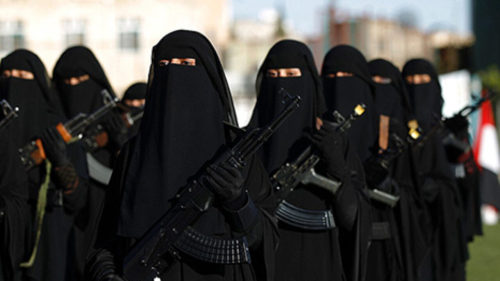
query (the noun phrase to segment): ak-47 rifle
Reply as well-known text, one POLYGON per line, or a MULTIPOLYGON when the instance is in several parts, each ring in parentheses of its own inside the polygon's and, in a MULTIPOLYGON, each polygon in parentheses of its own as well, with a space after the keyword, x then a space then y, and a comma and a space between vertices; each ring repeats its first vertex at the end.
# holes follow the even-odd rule
MULTIPOLYGON (((152 280, 170 266, 161 258, 166 254, 179 258, 179 253, 174 245, 188 227, 213 204, 214 194, 206 184, 205 179, 205 172, 197 178, 189 183, 177 194, 175 203, 139 240, 126 256, 123 265, 123 277, 129 281, 152 280)), ((300 97, 296 96, 291 98, 283 111, 267 126, 247 131, 216 159, 213 163, 228 163, 235 167, 242 167, 246 165, 248 160, 273 134, 281 125, 299 106, 300 97)))
MULTIPOLYGON (((329 179, 316 173, 314 168, 320 160, 319 156, 313 153, 311 146, 308 146, 295 160, 289 163, 286 163, 273 173, 270 179, 274 189, 279 195, 279 201, 283 201, 300 183, 305 184, 313 184, 327 190, 333 194, 336 193, 341 184, 340 182, 329 179)), ((334 111, 333 115, 336 122, 341 125, 336 128, 337 132, 346 132, 351 126, 353 122, 364 114, 366 108, 364 104, 356 105, 356 107, 346 120, 339 112, 334 111)))
MULTIPOLYGON (((101 124, 96 124, 98 125, 85 132, 85 136, 82 141, 83 141, 86 150, 91 152, 96 150, 107 145, 109 140, 109 134, 101 124)), ((132 113, 128 108, 124 108, 124 106, 117 102, 117 107, 118 107, 128 111, 120 115, 123 121, 126 128, 130 128, 138 121, 143 118, 144 112, 142 109, 141 111, 132 113)), ((112 114, 118 114, 117 112, 112 114)))
MULTIPOLYGON (((466 151, 471 148, 465 143, 457 139, 453 133, 449 130, 446 130, 446 121, 452 118, 460 117, 465 118, 477 110, 486 101, 492 98, 491 92, 489 94, 481 98, 474 104, 466 106, 449 118, 441 119, 422 137, 420 129, 410 129, 406 142, 402 140, 395 134, 391 134, 390 137, 394 146, 380 154, 373 156, 372 161, 381 168, 379 169, 388 171, 388 170, 393 161, 401 155, 407 150, 411 148, 415 149, 421 147, 433 136, 444 131, 443 137, 442 139, 445 144, 453 145, 463 151, 466 151)), ((399 196, 394 195, 381 190, 376 187, 374 188, 369 188, 367 192, 370 198, 385 204, 391 207, 395 206, 399 200, 399 196)))
MULTIPOLYGON (((376 167, 377 177, 388 175, 390 167, 394 161, 396 159, 411 147, 421 137, 419 129, 410 128, 405 142, 395 133, 390 134, 389 147, 381 153, 373 154, 370 158, 366 160, 370 165, 370 169, 376 167)), ((369 197, 374 200, 385 204, 391 207, 395 207, 399 200, 399 196, 391 194, 382 190, 376 186, 370 186, 366 191, 369 197)), ((367 183, 370 185, 372 181, 367 176, 367 183)))
POLYGON ((421 147, 425 143, 433 136, 439 133, 442 133, 442 139, 445 144, 453 145, 461 149, 465 152, 471 149, 469 145, 457 139, 453 133, 449 129, 445 130, 447 121, 457 117, 466 118, 481 107, 482 104, 486 101, 493 99, 495 96, 492 91, 488 91, 486 95, 478 99, 474 104, 466 106, 460 110, 455 114, 452 117, 441 119, 427 132, 425 134, 419 141, 415 143, 414 147, 421 147))
MULTIPOLYGON (((117 100, 110 95, 108 91, 104 89, 101 92, 105 105, 89 115, 80 113, 65 123, 60 123, 55 127, 66 143, 70 143, 82 139, 84 136, 86 129, 98 122, 114 108, 116 108, 117 100)), ((27 171, 40 164, 41 164, 46 157, 41 139, 37 139, 30 142, 21 148, 19 150, 20 157, 26 171, 27 171)))
POLYGON ((18 117, 17 113, 19 109, 16 107, 12 108, 11 106, 6 100, 2 99, 1 101, 0 99, 0 104, 4 118, 0 121, 0 130, 1 130, 5 127, 14 119, 18 117))

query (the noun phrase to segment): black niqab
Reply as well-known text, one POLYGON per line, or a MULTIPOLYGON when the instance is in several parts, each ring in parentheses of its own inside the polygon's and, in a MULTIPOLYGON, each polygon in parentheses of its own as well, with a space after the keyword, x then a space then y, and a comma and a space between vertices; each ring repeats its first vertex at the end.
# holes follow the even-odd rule
POLYGON ((50 85, 50 81, 44 66, 38 56, 28 50, 20 49, 11 53, 2 59, 0 66, 0 73, 9 70, 15 69, 29 71, 33 73, 34 79, 31 80, 13 77, 4 77, 0 79, 0 99, 5 99, 14 107, 19 107, 18 117, 8 126, 17 128, 8 136, 14 139, 14 144, 18 147, 25 145, 30 139, 40 134, 43 130, 59 121, 59 100, 52 90, 50 85))
MULTIPOLYGON (((226 143, 223 121, 237 124, 230 94, 222 67, 214 48, 204 36, 196 32, 188 31, 175 31, 165 36, 153 49, 152 61, 144 116, 126 170, 118 231, 118 235, 126 237, 139 237, 166 211, 171 207, 170 201, 175 195, 206 163, 207 159, 211 159, 219 148, 226 143), (163 66, 159 65, 160 60, 174 58, 196 58, 196 66, 170 64, 163 66)), ((200 220, 211 224, 205 227, 221 227, 213 220, 200 220)), ((219 215, 209 212, 203 216, 219 215)))
POLYGON ((376 113, 373 95, 373 84, 366 60, 362 54, 353 47, 346 45, 340 45, 331 49, 326 55, 324 59, 321 74, 324 90, 326 104, 329 112, 336 110, 340 112, 346 118, 351 114, 355 106, 361 103, 365 104, 367 108, 363 116, 354 122, 349 130, 349 143, 357 152, 361 160, 367 159, 370 154, 369 149, 375 144, 376 136, 376 113), (348 72, 354 75, 351 77, 338 77, 332 78, 326 76, 329 74, 334 74, 337 72, 348 72))
POLYGON ((324 110, 324 102, 321 93, 321 87, 318 75, 311 52, 304 44, 293 40, 284 40, 275 44, 270 50, 258 72, 256 85, 258 97, 249 126, 254 127, 261 127, 267 124, 284 109, 286 98, 280 91, 281 87, 293 96, 297 95, 301 97, 301 103, 299 109, 291 116, 284 123, 274 134, 263 147, 263 162, 268 172, 272 172, 288 161, 298 156, 309 143, 305 137, 311 133, 316 121, 315 117, 320 117, 324 110), (271 78, 266 75, 268 69, 276 69, 279 68, 299 68, 302 73, 300 77, 283 77, 271 78))
POLYGON ((391 79, 390 83, 386 84, 375 83, 375 103, 378 113, 392 118, 396 118, 401 122, 408 121, 410 117, 411 111, 408 94, 400 72, 393 64, 386 60, 382 59, 376 59, 369 62, 368 65, 372 76, 379 76, 391 79))
POLYGON ((439 83, 438 76, 434 68, 430 62, 424 59, 412 59, 405 64, 402 72, 404 80, 408 75, 423 74, 428 74, 432 80, 428 83, 420 84, 412 84, 406 83, 409 93, 410 101, 417 120, 424 131, 430 130, 433 124, 435 124, 442 116, 441 112, 444 100, 441 95, 441 87, 439 83))
POLYGON ((83 46, 76 46, 67 49, 61 56, 54 67, 53 74, 53 81, 59 92, 60 98, 66 114, 66 117, 70 118, 80 113, 91 113, 104 105, 102 96, 100 93, 102 89, 107 89, 112 96, 116 96, 115 95, 101 65, 93 53, 87 48, 83 46), (89 75, 89 79, 76 85, 69 85, 64 82, 65 79, 73 77, 79 77, 85 75, 89 75))

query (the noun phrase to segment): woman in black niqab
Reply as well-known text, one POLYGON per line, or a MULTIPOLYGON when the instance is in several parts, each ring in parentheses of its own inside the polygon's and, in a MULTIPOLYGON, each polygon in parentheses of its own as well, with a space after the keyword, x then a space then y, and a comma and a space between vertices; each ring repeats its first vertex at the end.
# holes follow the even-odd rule
MULTIPOLYGON (((224 122, 234 126, 237 125, 231 97, 222 67, 215 50, 209 41, 202 35, 196 32, 180 30, 167 34, 153 49, 144 116, 138 135, 127 144, 120 153, 121 165, 116 167, 106 201, 106 205, 103 214, 97 247, 107 249, 114 254, 117 264, 121 264, 121 259, 125 256, 131 245, 147 231, 172 205, 173 199, 183 186, 203 169, 222 147, 230 143, 224 122), (183 58, 182 64, 173 62, 183 58)), ((269 279, 270 269, 275 240, 272 224, 264 215, 259 215, 259 220, 249 233, 243 233, 249 237, 253 264, 218 265, 205 263, 188 259, 174 262, 167 272, 159 276, 168 280, 254 280, 256 275, 259 281, 269 279)), ((206 235, 230 238, 237 234, 230 228, 222 210, 216 205, 203 214, 193 225, 196 230, 206 235)), ((247 179, 244 184, 249 196, 264 214, 263 207, 270 191, 267 175, 257 161, 250 161, 247 179)), ((95 254, 95 260, 99 260, 99 254, 95 254)))
POLYGON ((391 80, 386 83, 374 83, 375 87, 375 106, 377 109, 377 113, 396 119, 404 126, 411 118, 411 109, 409 101, 409 96, 400 72, 393 64, 386 60, 382 59, 376 59, 368 62, 369 69, 372 77, 379 76, 391 80))
MULTIPOLYGON (((147 89, 147 84, 143 82, 136 82, 127 88, 121 100, 122 110, 124 114, 128 112, 132 117, 138 114, 143 111, 144 105, 141 106, 127 105, 127 101, 135 102, 136 100, 145 101, 147 89)), ((141 119, 139 119, 133 122, 131 127, 128 128, 128 137, 130 138, 136 135, 140 127, 141 119)))
POLYGON ((100 93, 102 89, 106 89, 114 97, 114 92, 99 62, 91 50, 83 46, 76 46, 67 49, 60 57, 56 63, 53 72, 53 81, 59 93, 66 117, 70 118, 80 113, 91 113, 104 105, 102 97, 100 93), (89 79, 83 81, 76 85, 70 85, 63 80, 75 77, 79 77, 89 75, 89 79))
MULTIPOLYGON (((60 99, 65 116, 70 119, 80 113, 90 114, 105 105, 101 93, 103 89, 107 90, 113 98, 115 94, 109 82, 101 65, 91 50, 83 46, 74 46, 65 50, 59 58, 53 70, 52 80, 60 99)), ((104 146, 86 153, 88 167, 90 179, 90 186, 87 196, 88 200, 85 206, 85 211, 80 213, 76 220, 75 232, 77 236, 77 270, 83 274, 83 269, 87 252, 95 240, 94 235, 97 227, 95 223, 103 205, 105 190, 109 181, 118 150, 128 137, 126 127, 117 109, 113 111, 99 122, 108 134, 108 143, 104 146)), ((87 130, 90 131, 96 129, 96 124, 87 130)))
MULTIPOLYGON (((77 144, 68 146, 66 155, 62 155, 66 164, 56 163, 47 152, 48 160, 54 162, 51 174, 46 176, 46 163, 36 167, 27 172, 23 171, 12 172, 10 176, 14 177, 21 172, 27 180, 29 191, 28 202, 30 206, 30 213, 29 220, 30 229, 26 252, 23 261, 29 260, 31 253, 36 253, 34 262, 24 270, 25 278, 30 278, 34 280, 63 280, 67 278, 73 278, 73 272, 69 271, 72 266, 72 254, 70 229, 73 222, 73 217, 83 206, 87 189, 87 175, 82 153, 77 144), (41 232, 39 245, 35 246, 36 236, 35 219, 37 211, 37 203, 42 183, 50 176, 50 180, 47 191, 45 215, 41 223, 41 232)), ((8 100, 11 105, 19 108, 18 116, 9 126, 8 136, 16 148, 22 147, 29 141, 41 136, 46 129, 55 125, 63 119, 59 113, 60 105, 57 97, 52 90, 44 65, 34 53, 26 50, 16 50, 3 59, 0 65, 0 71, 3 75, 0 82, 0 97, 8 100), (6 75, 9 71, 13 74, 16 69, 32 74, 26 76, 6 75)), ((47 144, 44 139, 44 148, 48 152, 56 149, 47 144)), ((18 163, 11 163, 12 167, 19 167, 18 163)))
MULTIPOLYGON (((460 211, 462 205, 450 163, 447 161, 442 140, 438 133, 428 137, 427 142, 415 152, 415 163, 418 174, 417 182, 431 220, 428 232, 428 253, 419 269, 420 277, 424 280, 464 280, 465 276, 464 268, 467 252, 460 211)), ((432 130, 433 126, 441 119, 441 110, 443 103, 440 86, 437 74, 431 63, 423 59, 412 59, 405 64, 402 73, 409 92, 410 100, 415 115, 424 135, 432 130), (413 79, 414 75, 427 75, 430 79, 424 78, 417 84, 413 79)))
MULTIPOLYGON (((411 150, 407 150, 394 160, 389 170, 388 177, 384 180, 383 185, 377 187, 400 198, 396 207, 391 208, 372 199, 372 219, 377 222, 386 221, 390 227, 391 233, 390 237, 383 239, 375 239, 372 243, 370 250, 368 273, 375 280, 418 280, 417 269, 426 250, 425 222, 428 221, 415 181, 416 173, 411 162, 413 158, 411 150)), ((380 131, 386 129, 386 140, 389 145, 388 149, 393 149, 393 143, 388 140, 389 135, 395 134, 403 140, 408 138, 408 123, 413 116, 408 99, 408 93, 400 72, 392 63, 383 59, 376 59, 368 63, 375 84, 375 103, 381 126, 379 126, 379 146, 380 150, 387 149, 382 147, 381 140, 383 135, 380 131), (389 119, 384 129, 383 118, 389 119)))
MULTIPOLYGON (((289 117, 264 146, 261 152, 261 158, 269 174, 273 173, 286 162, 291 162, 311 144, 310 137, 316 125, 316 118, 320 118, 325 111, 320 82, 316 67, 311 53, 308 47, 300 42, 292 40, 282 40, 271 48, 258 72, 256 85, 257 95, 257 102, 249 126, 254 127, 259 127, 268 123, 282 111, 285 105, 283 101, 287 98, 280 90, 284 88, 291 96, 299 95, 301 99, 300 108, 289 117), (281 69, 296 69, 300 69, 300 76, 271 76, 268 72, 281 69)), ((313 231, 299 228, 280 221, 278 224, 280 236, 280 242, 276 256, 276 280, 343 280, 344 276, 343 271, 338 238, 338 228, 313 231)), ((309 210, 332 210, 332 194, 311 185, 299 185, 285 200, 298 207, 309 210)))
POLYGON ((340 45, 331 49, 324 58, 321 74, 324 89, 323 91, 329 116, 335 109, 346 118, 350 115, 357 104, 366 104, 366 111, 358 120, 354 121, 348 132, 350 152, 349 165, 353 186, 353 195, 347 198, 338 201, 342 208, 338 208, 337 212, 344 210, 352 210, 350 215, 345 215, 350 218, 351 226, 340 232, 340 239, 345 270, 348 280, 364 280, 366 273, 368 247, 371 234, 370 208, 368 200, 364 195, 366 184, 363 162, 371 155, 371 150, 376 144, 376 112, 374 104, 373 84, 366 60, 362 54, 352 46, 340 45))

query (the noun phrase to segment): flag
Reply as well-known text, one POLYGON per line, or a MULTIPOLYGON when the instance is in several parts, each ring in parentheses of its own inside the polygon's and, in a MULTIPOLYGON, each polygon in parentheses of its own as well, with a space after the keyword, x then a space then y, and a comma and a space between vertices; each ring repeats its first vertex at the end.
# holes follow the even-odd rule
MULTIPOLYGON (((491 211, 491 206, 495 207, 497 214, 500 207, 500 186, 498 180, 498 175, 500 171, 500 156, 497 132, 491 104, 490 100, 486 100, 481 106, 478 129, 474 145, 474 158, 481 171, 480 188, 482 204, 488 205, 487 209, 491 211)), ((483 90, 483 96, 485 93, 483 90)))

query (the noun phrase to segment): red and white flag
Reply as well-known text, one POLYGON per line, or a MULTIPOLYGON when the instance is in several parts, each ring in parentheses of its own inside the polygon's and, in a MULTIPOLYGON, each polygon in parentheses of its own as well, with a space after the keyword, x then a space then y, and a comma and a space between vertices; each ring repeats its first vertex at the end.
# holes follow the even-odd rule
MULTIPOLYGON (((498 218, 498 210, 500 210, 500 186, 498 180, 498 175, 500 171, 500 155, 498 139, 492 107, 490 100, 486 100, 481 106, 481 110, 479 120, 479 124, 474 145, 474 154, 475 160, 481 171, 480 187, 482 203, 485 207, 484 209, 487 213, 482 214, 489 217, 482 217, 487 220, 491 219, 491 223, 495 223, 498 218), (493 209, 496 214, 490 213, 493 209)), ((485 93, 483 90, 483 96, 485 93)))

